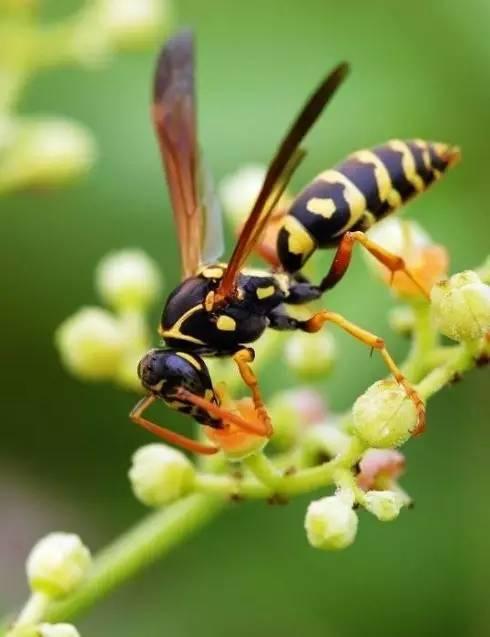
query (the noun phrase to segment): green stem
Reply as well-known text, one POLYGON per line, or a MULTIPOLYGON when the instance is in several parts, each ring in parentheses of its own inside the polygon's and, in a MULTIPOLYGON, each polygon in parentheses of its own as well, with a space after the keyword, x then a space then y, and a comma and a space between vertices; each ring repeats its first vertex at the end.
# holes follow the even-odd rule
POLYGON ((281 475, 277 469, 264 453, 260 452, 245 459, 244 463, 257 479, 261 483, 272 490, 276 490, 280 486, 281 480, 281 475))
POLYGON ((414 325, 413 338, 411 348, 402 370, 409 380, 416 382, 426 373, 429 354, 437 347, 439 338, 437 332, 431 324, 430 311, 430 303, 413 303, 412 308, 414 315, 414 325))
POLYGON ((106 548, 97 556, 88 576, 75 592, 63 600, 49 604, 42 619, 49 622, 65 621, 77 615, 162 556, 217 515, 224 503, 223 499, 215 496, 194 494, 168 507, 152 513, 106 548))
POLYGON ((262 499, 277 495, 292 496, 313 491, 334 484, 334 477, 339 469, 350 469, 360 458, 365 449, 364 445, 354 436, 347 450, 330 461, 317 466, 303 469, 294 473, 281 475, 276 471, 270 471, 276 469, 264 455, 257 455, 250 458, 245 462, 249 469, 253 471, 257 479, 239 479, 226 475, 199 473, 196 478, 195 489, 200 492, 230 497, 240 497, 254 499, 262 499))
POLYGON ((475 367, 478 354, 480 347, 480 343, 465 343, 453 349, 452 355, 446 363, 438 367, 428 374, 416 387, 419 394, 424 400, 426 400, 460 375, 475 367))

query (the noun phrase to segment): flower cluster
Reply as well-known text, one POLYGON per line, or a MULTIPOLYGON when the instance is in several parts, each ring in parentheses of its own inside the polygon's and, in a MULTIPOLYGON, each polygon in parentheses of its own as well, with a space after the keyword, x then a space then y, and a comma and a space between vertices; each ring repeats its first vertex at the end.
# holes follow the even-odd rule
MULTIPOLYGON (((316 548, 340 550, 353 542, 357 532, 359 507, 383 521, 393 521, 411 501, 397 482, 405 467, 403 454, 397 450, 418 431, 419 410, 403 384, 390 377, 376 382, 356 399, 347 414, 331 413, 320 392, 311 385, 282 391, 265 400, 274 430, 265 456, 264 449, 269 439, 226 422, 222 430, 201 426, 199 434, 214 443, 222 452, 198 466, 179 451, 162 444, 150 444, 135 452, 129 475, 134 495, 147 506, 160 507, 195 493, 212 493, 232 499, 255 498, 284 501, 298 493, 331 487, 335 492, 311 503, 306 513, 305 524, 308 541, 316 548), (241 464, 239 475, 228 467, 241 464)), ((431 289, 431 301, 401 272, 391 278, 387 270, 368 255, 369 266, 403 304, 391 318, 395 328, 411 337, 411 348, 402 369, 423 402, 458 375, 489 357, 490 288, 475 271, 464 272, 447 278, 449 259, 446 249, 436 245, 417 223, 391 218, 372 229, 372 240, 401 255, 426 289, 431 289), (441 345, 441 335, 457 341, 456 345, 441 345)), ((111 378, 119 382, 130 373, 120 373, 124 347, 139 355, 149 339, 143 315, 159 289, 156 273, 140 253, 139 260, 127 254, 110 256, 97 267, 97 287, 103 299, 118 313, 116 317, 103 310, 83 309, 58 329, 57 342, 64 362, 71 371, 82 378, 111 378), (137 311, 145 337, 131 341, 121 328, 120 316, 137 311)), ((335 340, 328 330, 315 333, 265 334, 257 345, 256 368, 282 356, 292 375, 306 384, 324 377, 334 368, 336 353, 335 340)), ((238 229, 263 179, 263 169, 252 165, 224 181, 221 190, 227 216, 238 229)), ((210 361, 210 369, 224 407, 253 424, 259 422, 251 398, 236 400, 232 396, 241 381, 234 367, 220 361, 210 361)), ((274 239, 273 230, 261 240, 260 255, 274 239)), ((312 308, 296 310, 311 314, 312 308)))
POLYGON ((56 331, 55 340, 63 363, 71 373, 85 380, 112 380, 129 389, 139 390, 140 386, 136 371, 138 362, 150 343, 150 333, 145 318, 146 311, 160 295, 162 282, 157 265, 140 250, 125 250, 107 255, 98 265, 96 271, 96 287, 100 297, 111 309, 92 306, 83 307, 63 322, 56 331))
POLYGON ((139 49, 161 40, 169 25, 170 17, 169 0, 87 0, 77 12, 59 22, 45 23, 42 19, 40 2, 18 2, 11 0, 0 4, 0 194, 25 189, 46 189, 61 186, 72 181, 87 172, 93 164, 96 154, 96 143, 90 131, 80 123, 61 117, 19 116, 14 111, 24 89, 35 73, 58 66, 74 65, 89 69, 95 69, 107 63, 118 51, 139 49))
MULTIPOLYGON (((67 637, 78 634, 71 625, 45 623, 52 617, 63 620, 79 602, 74 587, 82 587, 81 599, 94 599, 122 581, 140 559, 141 566, 171 546, 230 501, 261 499, 282 504, 297 495, 323 491, 306 509, 304 522, 307 540, 315 549, 340 550, 354 543, 363 510, 383 523, 396 519, 412 500, 399 483, 406 461, 400 449, 419 429, 420 408, 430 397, 469 370, 490 361, 490 259, 481 268, 448 276, 447 250, 435 244, 416 223, 390 219, 371 232, 377 242, 401 254, 430 292, 430 301, 401 273, 392 278, 376 263, 369 260, 375 276, 387 284, 399 303, 389 319, 393 328, 411 339, 408 355, 400 369, 420 401, 414 401, 406 383, 390 378, 378 380, 356 399, 347 413, 332 413, 321 391, 311 383, 331 373, 335 362, 335 344, 329 331, 312 334, 285 334, 269 331, 256 344, 255 372, 282 360, 293 378, 307 384, 268 395, 265 402, 274 430, 271 440, 259 433, 257 426, 263 417, 250 398, 233 398, 242 381, 231 361, 209 360, 209 365, 215 388, 230 419, 221 430, 199 426, 197 436, 206 437, 219 448, 219 453, 194 461, 178 450, 159 443, 150 443, 134 452, 128 478, 138 501, 157 510, 106 551, 92 577, 82 581, 91 557, 76 536, 52 534, 35 546, 26 566, 33 594, 10 631, 10 637, 28 636, 67 637), (53 614, 51 600, 69 597, 66 605, 58 603, 53 614), (236 425, 240 418, 248 421, 248 431, 236 425), (118 577, 114 578, 109 570, 115 566, 118 577), (127 561, 132 568, 120 567, 127 561)), ((111 380, 127 388, 139 389, 135 363, 151 343, 147 312, 160 295, 161 283, 155 264, 140 251, 134 250, 108 255, 96 268, 96 287, 108 310, 99 307, 83 308, 57 328, 56 341, 64 366, 79 379, 111 380)), ((229 216, 237 226, 259 186, 262 172, 256 167, 227 180, 223 191, 229 216)), ((274 228, 258 248, 261 254, 270 249, 274 228)))

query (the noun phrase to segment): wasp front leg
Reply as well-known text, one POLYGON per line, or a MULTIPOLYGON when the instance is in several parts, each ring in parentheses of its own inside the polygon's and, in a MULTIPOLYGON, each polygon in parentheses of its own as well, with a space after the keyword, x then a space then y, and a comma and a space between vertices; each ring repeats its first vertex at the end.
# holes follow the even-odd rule
POLYGON ((158 399, 155 395, 149 394, 137 403, 130 413, 130 419, 136 424, 142 427, 156 436, 172 444, 180 447, 190 452, 205 455, 212 455, 219 451, 217 447, 206 445, 156 424, 149 420, 143 417, 143 413, 158 399))
POLYGON ((253 362, 255 355, 254 349, 249 348, 244 348, 239 350, 233 355, 233 359, 237 366, 242 379, 246 385, 250 388, 255 409, 258 416, 263 426, 263 436, 270 438, 273 433, 273 429, 272 424, 261 395, 258 380, 249 363, 253 362))

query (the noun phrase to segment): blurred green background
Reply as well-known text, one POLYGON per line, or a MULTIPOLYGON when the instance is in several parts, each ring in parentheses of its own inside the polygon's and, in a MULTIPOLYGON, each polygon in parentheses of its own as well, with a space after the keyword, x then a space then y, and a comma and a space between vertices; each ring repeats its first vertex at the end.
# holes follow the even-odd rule
MULTIPOLYGON (((58 324, 81 305, 98 303, 93 288, 94 264, 111 249, 136 246, 146 249, 161 265, 168 291, 178 280, 178 254, 158 154, 148 115, 149 85, 156 51, 123 56, 101 73, 68 69, 37 76, 22 100, 21 111, 65 114, 90 126, 100 145, 100 158, 90 176, 75 186, 54 194, 13 196, 1 200, 2 362, 1 370, 2 414, 0 453, 0 611, 5 611, 27 595, 22 563, 31 545, 42 534, 53 529, 78 531, 93 549, 101 547, 145 512, 130 493, 126 475, 132 451, 150 439, 126 418, 135 398, 111 386, 81 384, 63 371, 53 346, 53 333, 58 324)), ((477 637, 490 634, 489 578, 490 554, 488 371, 480 371, 440 393, 429 405, 428 433, 407 445, 408 473, 402 482, 417 503, 394 523, 383 525, 364 513, 355 546, 336 555, 310 549, 302 527, 308 497, 278 508, 259 503, 232 506, 223 517, 77 621, 83 635, 266 636, 322 635, 344 637, 380 635, 477 637)), ((185 0, 176 3, 177 22, 197 29, 200 141, 218 178, 249 161, 267 161, 290 119, 321 74, 343 58, 352 62, 353 74, 309 139, 309 157, 293 180, 296 189, 349 152, 395 137, 419 137, 457 143, 462 147, 465 161, 432 191, 409 206, 409 213, 452 253, 452 271, 479 265, 489 248, 490 5, 487 0, 416 0, 409 3, 356 0, 247 1, 185 0)), ((328 295, 329 306, 385 336, 397 357, 403 356, 407 343, 389 332, 385 310, 391 305, 388 291, 371 279, 359 254, 344 284, 328 295)), ((369 384, 385 373, 381 364, 356 343, 338 333, 342 358, 323 388, 333 409, 346 408, 369 384)), ((267 389, 281 388, 291 381, 281 374, 268 374, 267 389)), ((170 425, 175 416, 166 411, 161 417, 170 425)))

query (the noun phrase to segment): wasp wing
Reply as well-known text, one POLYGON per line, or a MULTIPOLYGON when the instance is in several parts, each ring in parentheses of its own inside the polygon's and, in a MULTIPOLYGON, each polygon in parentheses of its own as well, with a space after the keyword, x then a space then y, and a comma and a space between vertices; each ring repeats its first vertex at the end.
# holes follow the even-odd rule
POLYGON ((224 244, 223 215, 221 205, 216 192, 215 184, 212 173, 208 164, 203 157, 201 152, 200 169, 200 187, 203 216, 202 251, 202 264, 208 264, 213 263, 219 260, 222 256, 224 252, 224 244))
POLYGON ((343 63, 335 68, 320 84, 301 110, 278 149, 270 164, 260 191, 249 216, 241 232, 222 280, 215 297, 217 302, 232 295, 234 290, 237 276, 261 235, 275 206, 294 171, 303 157, 303 152, 298 148, 304 137, 315 122, 346 76, 349 68, 347 64, 343 63))
POLYGON ((197 191, 197 165, 198 161, 194 88, 194 39, 191 31, 186 30, 181 32, 169 40, 163 48, 158 59, 155 71, 152 114, 166 175, 181 252, 182 274, 185 279, 195 273, 201 261, 202 212, 197 191))

